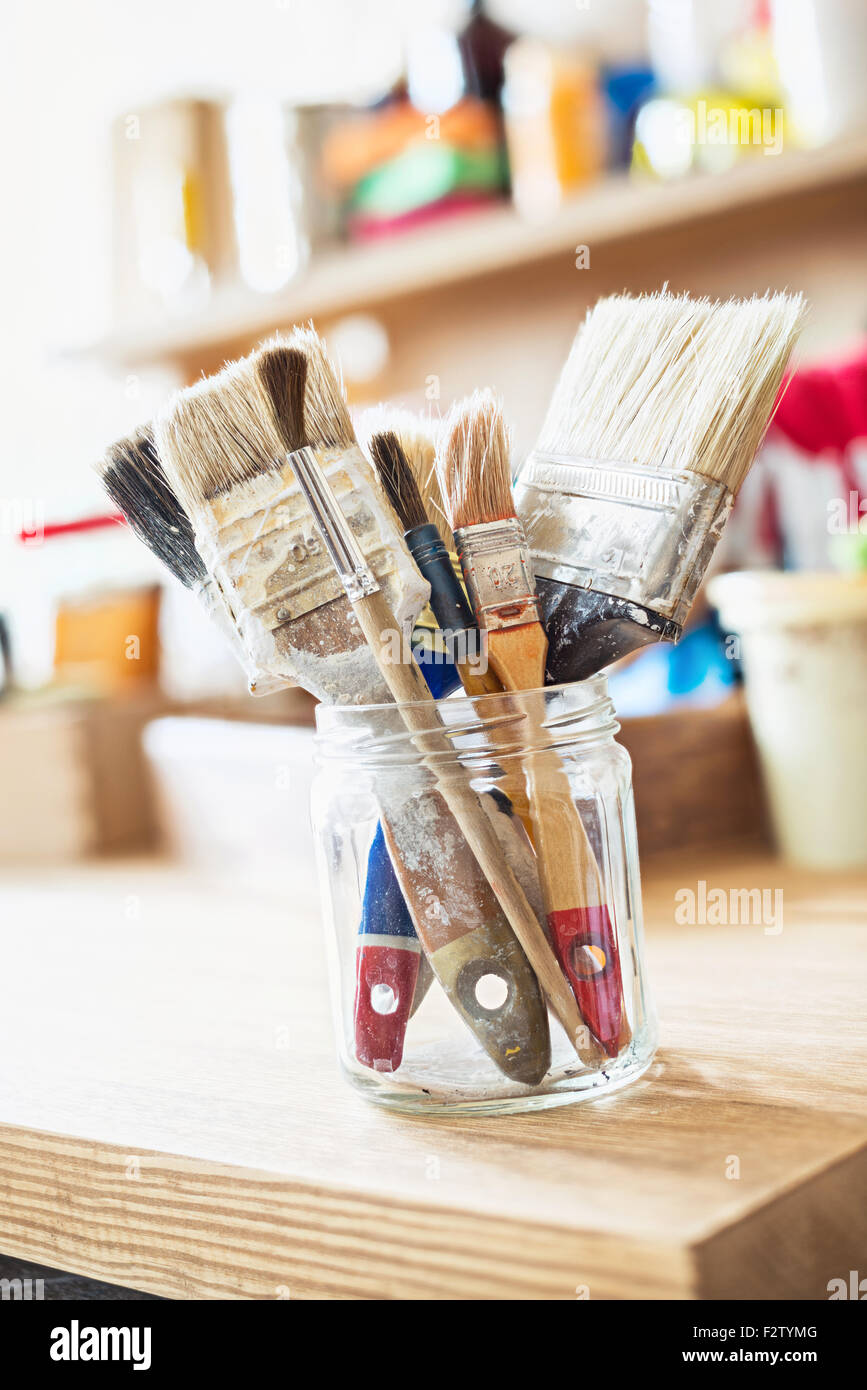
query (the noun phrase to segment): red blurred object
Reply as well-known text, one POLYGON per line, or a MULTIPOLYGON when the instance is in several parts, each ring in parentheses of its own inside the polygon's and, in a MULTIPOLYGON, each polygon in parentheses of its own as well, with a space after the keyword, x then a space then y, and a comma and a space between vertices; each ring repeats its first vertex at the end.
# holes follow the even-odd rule
POLYGON ((27 545, 37 539, 46 539, 63 535, 91 532, 119 524, 126 525, 126 520, 120 512, 104 514, 81 518, 72 521, 51 523, 32 529, 22 529, 18 534, 18 541, 27 545))

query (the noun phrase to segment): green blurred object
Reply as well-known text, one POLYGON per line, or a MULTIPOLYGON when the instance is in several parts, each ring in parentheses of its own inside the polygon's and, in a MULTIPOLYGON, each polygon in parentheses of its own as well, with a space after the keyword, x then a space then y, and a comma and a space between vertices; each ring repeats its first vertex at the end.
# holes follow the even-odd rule
POLYGON ((470 151, 432 142, 428 145, 413 147, 361 179, 355 189, 350 202, 351 211, 368 216, 395 217, 438 201, 454 192, 495 192, 502 188, 506 171, 505 151, 501 149, 470 151))
POLYGON ((829 550, 831 561, 837 570, 850 573, 867 571, 867 534, 840 534, 831 538, 829 550))

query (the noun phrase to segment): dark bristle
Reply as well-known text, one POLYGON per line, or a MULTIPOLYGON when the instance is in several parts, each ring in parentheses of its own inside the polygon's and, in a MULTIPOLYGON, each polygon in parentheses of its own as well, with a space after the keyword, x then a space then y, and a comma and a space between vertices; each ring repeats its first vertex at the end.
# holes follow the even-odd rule
POLYGON ((369 447, 377 473, 388 498, 405 531, 424 525, 429 521, 420 492, 409 461, 397 434, 391 430, 372 434, 369 447))
POLYGON ((299 349, 287 346, 266 346, 255 355, 255 365, 261 384, 271 403, 276 423, 287 452, 292 452, 307 445, 309 441, 305 420, 305 401, 308 365, 306 355, 299 349))
POLYGON ((155 446, 152 430, 147 426, 109 446, 99 469, 106 493, 124 515, 134 533, 183 585, 190 587, 205 580, 206 569, 196 547, 193 529, 188 517, 168 481, 155 446))

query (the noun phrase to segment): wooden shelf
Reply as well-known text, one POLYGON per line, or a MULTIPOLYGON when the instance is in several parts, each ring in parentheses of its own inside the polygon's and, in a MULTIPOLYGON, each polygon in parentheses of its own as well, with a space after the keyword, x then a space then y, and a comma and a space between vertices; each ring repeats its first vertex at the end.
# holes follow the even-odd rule
POLYGON ((577 1286, 589 1286, 591 1298, 826 1299, 828 1281, 859 1267, 867 1234, 867 1103, 864 1096, 865 878, 799 873, 767 858, 678 856, 645 876, 649 971, 661 1018, 661 1052, 645 1079, 607 1099, 531 1115, 494 1118, 406 1117, 369 1107, 338 1076, 326 994, 324 955, 312 883, 304 879, 279 898, 141 863, 2 878, 0 892, 7 931, 0 983, 0 1252, 176 1298, 575 1298, 577 1286), (702 879, 711 887, 783 890, 783 931, 768 936, 760 926, 684 927, 674 922, 675 892, 702 879))
POLYGON ((280 326, 381 304, 404 295, 458 285, 470 278, 505 273, 562 255, 573 258, 578 244, 594 247, 616 239, 637 238, 651 231, 678 226, 786 196, 808 195, 829 186, 867 177, 867 139, 866 135, 817 150, 770 157, 759 154, 723 174, 695 176, 666 184, 635 180, 624 174, 610 175, 565 205, 548 222, 529 223, 508 206, 472 214, 380 244, 341 250, 322 256, 282 293, 258 296, 239 289, 216 296, 208 310, 196 317, 122 329, 80 351, 114 365, 142 365, 167 359, 188 362, 241 342, 251 341, 280 326))

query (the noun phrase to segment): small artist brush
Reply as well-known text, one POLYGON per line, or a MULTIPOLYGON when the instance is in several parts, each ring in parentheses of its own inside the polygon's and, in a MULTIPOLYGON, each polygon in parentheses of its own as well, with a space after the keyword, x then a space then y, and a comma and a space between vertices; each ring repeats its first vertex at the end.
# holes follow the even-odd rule
POLYGON ((643 645, 660 640, 677 641, 737 493, 763 439, 804 314, 803 297, 784 293, 718 303, 665 292, 635 298, 623 294, 599 300, 580 327, 552 398, 537 445, 521 469, 514 490, 533 558, 542 615, 549 639, 548 676, 555 683, 585 678, 643 645))
POLYGON ((376 436, 392 431, 398 437, 420 496, 426 519, 436 526, 447 553, 452 554, 454 550, 454 540, 440 488, 436 465, 437 449, 441 432, 441 420, 400 407, 383 404, 361 411, 356 421, 356 430, 363 447, 373 463, 372 444, 376 436))
POLYGON ((401 439, 395 429, 373 433, 368 444, 369 451, 386 494, 404 529, 404 537, 416 563, 431 588, 430 606, 455 661, 464 689, 471 696, 502 692, 502 684, 492 671, 480 669, 480 661, 470 658, 470 652, 478 655, 479 631, 471 608, 436 525, 429 520, 418 486, 401 439))
MULTIPOLYGON (((416 477, 403 444, 403 436, 394 429, 373 433, 368 442, 368 449, 387 495, 404 528, 404 534, 411 553, 431 588, 431 608, 441 629, 447 636, 447 645, 455 654, 457 669, 465 691, 471 697, 502 693, 503 684, 487 663, 487 651, 481 645, 481 636, 472 608, 436 525, 429 522, 416 477), (468 654, 471 649, 475 653, 472 660, 461 652, 468 654)), ((514 773, 507 761, 498 783, 532 837, 532 828, 523 777, 514 773)), ((500 727, 494 720, 489 727, 490 736, 496 741, 500 727)), ((509 733, 505 730, 504 742, 509 743, 509 733)))
MULTIPOLYGON (((548 640, 539 618, 532 568, 523 528, 516 515, 510 480, 508 439, 501 408, 491 392, 477 392, 469 400, 454 407, 447 421, 440 460, 440 481, 453 526, 458 553, 478 622, 486 631, 488 660, 506 689, 513 692, 537 691, 544 683, 548 640)), ((610 1055, 616 1056, 630 1036, 624 1008, 616 940, 593 851, 572 798, 569 780, 555 751, 530 747, 522 760, 527 779, 531 823, 549 930, 558 961, 574 992, 588 1026, 610 1055)), ((530 722, 532 744, 543 734, 545 715, 543 698, 522 701, 530 722)))
MULTIPOLYGON (((572 1043, 585 1057, 591 1049, 578 1010, 550 954, 544 933, 503 853, 495 829, 460 766, 421 672, 409 652, 406 660, 394 661, 391 637, 395 629, 394 618, 312 449, 304 448, 292 455, 293 467, 328 550, 414 744, 436 784, 437 791, 454 818, 540 980, 572 1043)), ((492 962, 462 960, 455 979, 442 982, 450 995, 456 994, 456 1006, 466 1014, 472 1006, 479 970, 491 970, 492 962)), ((520 980, 527 957, 510 952, 505 977, 520 980)), ((487 924, 488 952, 503 966, 506 940, 496 945, 487 924)), ((533 1037, 519 1034, 508 1050, 535 1052, 533 1037)), ((430 954, 431 965, 438 974, 440 950, 430 954)), ((416 857, 425 851, 415 833, 416 857)), ((431 838, 425 819, 425 841, 431 838)))

